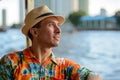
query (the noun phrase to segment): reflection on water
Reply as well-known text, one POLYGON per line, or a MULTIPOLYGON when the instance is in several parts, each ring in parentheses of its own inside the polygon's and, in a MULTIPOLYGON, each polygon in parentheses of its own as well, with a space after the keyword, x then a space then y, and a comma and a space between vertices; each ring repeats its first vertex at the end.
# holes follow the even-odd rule
POLYGON ((25 48, 25 43, 26 45, 25 40, 25 35, 24 37, 19 29, 9 29, 11 30, 7 30, 6 32, 0 32, 0 57, 7 53, 12 52, 15 50, 19 50, 25 48))
MULTIPOLYGON (((120 48, 120 31, 79 31, 81 32, 69 33, 62 33, 61 41, 59 46, 58 47, 53 49, 53 50, 55 54, 56 55, 61 57, 65 57, 70 59, 80 64, 89 68, 94 71, 98 72, 104 79, 105 80, 120 80, 120 48)), ((0 31, 0 55, 1 53, 0 57, 9 52, 11 52, 15 50, 19 50, 25 48, 25 38, 21 33, 19 30, 9 30, 5 33, 3 32, 1 33, 0 31)))

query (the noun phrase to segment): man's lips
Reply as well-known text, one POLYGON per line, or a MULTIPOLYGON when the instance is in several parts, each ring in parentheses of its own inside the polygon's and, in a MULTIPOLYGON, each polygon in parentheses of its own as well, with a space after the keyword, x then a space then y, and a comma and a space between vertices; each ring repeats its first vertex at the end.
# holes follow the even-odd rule
POLYGON ((55 36, 54 39, 56 39, 58 42, 60 39, 60 37, 59 36, 55 36))

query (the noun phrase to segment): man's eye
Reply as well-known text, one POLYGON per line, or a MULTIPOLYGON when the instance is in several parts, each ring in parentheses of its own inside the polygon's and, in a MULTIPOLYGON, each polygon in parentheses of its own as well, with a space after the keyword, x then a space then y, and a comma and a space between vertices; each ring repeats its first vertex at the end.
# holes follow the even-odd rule
POLYGON ((55 24, 51 23, 48 23, 48 26, 53 26, 55 24))
POLYGON ((51 26, 60 26, 59 22, 58 24, 57 24, 53 22, 50 22, 46 25, 51 26))

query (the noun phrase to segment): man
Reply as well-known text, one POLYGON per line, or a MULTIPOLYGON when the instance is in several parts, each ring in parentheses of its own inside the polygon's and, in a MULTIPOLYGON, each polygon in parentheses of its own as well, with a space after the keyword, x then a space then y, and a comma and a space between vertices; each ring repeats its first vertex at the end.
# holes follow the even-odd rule
POLYGON ((74 62, 64 58, 56 58, 52 52, 52 47, 57 47, 59 43, 60 39, 61 32, 60 25, 62 25, 63 24, 65 20, 63 16, 58 15, 54 15, 52 11, 46 6, 42 6, 37 8, 36 8, 29 12, 26 17, 25 20, 25 24, 22 29, 22 31, 25 36, 30 38, 32 42, 32 46, 28 48, 24 49, 26 50, 16 52, 3 56, 0 62, 0 80, 22 80, 20 79, 29 80, 102 80, 99 75, 95 73, 84 67, 82 67, 78 64, 74 62))

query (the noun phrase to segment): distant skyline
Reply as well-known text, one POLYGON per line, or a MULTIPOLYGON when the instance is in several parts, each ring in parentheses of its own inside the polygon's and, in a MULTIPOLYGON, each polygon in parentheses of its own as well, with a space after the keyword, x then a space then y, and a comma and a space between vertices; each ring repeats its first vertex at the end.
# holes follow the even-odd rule
MULTIPOLYGON (((119 5, 120 1, 120 0, 89 0, 89 15, 93 16, 101 14, 100 13, 100 9, 103 8, 106 10, 108 16, 110 16, 114 15, 116 11, 120 10, 120 3, 119 5)), ((6 13, 7 17, 7 21, 6 21, 8 25, 12 25, 14 23, 18 23, 19 21, 19 9, 18 11, 19 7, 19 0, 0 0, 0 26, 2 23, 1 16, 3 15, 1 13, 2 9, 6 9, 7 15, 6 13)))
POLYGON ((6 15, 7 19, 6 23, 9 25, 12 25, 14 23, 18 23, 19 21, 19 9, 18 11, 19 7, 19 2, 18 4, 19 0, 1 0, 0 2, 0 27, 2 24, 2 19, 1 18, 2 14, 1 13, 2 13, 2 9, 6 9, 6 15))
POLYGON ((100 9, 102 8, 106 10, 108 16, 110 16, 114 15, 115 12, 119 10, 120 10, 120 0, 89 0, 89 14, 92 15, 96 15, 100 13, 100 9))

